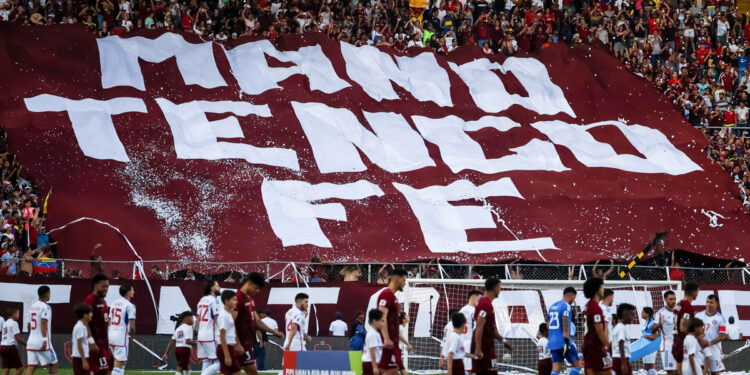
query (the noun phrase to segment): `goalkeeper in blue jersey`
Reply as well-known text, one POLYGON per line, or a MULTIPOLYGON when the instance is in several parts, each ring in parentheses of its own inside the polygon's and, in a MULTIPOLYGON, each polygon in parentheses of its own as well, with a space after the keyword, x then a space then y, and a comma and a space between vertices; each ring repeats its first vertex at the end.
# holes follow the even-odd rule
POLYGON ((563 292, 563 299, 550 306, 548 310, 548 318, 549 338, 548 347, 552 355, 552 370, 551 375, 558 375, 564 369, 566 360, 573 366, 568 375, 579 375, 581 368, 578 352, 573 340, 576 333, 576 328, 572 318, 572 310, 571 305, 575 300, 577 293, 574 287, 567 287, 563 292))

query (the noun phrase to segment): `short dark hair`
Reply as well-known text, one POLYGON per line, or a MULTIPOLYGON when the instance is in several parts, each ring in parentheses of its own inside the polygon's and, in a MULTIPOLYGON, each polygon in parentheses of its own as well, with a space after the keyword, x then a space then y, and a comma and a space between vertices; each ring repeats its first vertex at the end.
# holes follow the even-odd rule
POLYGON ((587 298, 593 298, 604 283, 603 279, 597 278, 588 278, 584 283, 583 288, 584 296, 587 298))
POLYGON ((50 293, 50 289, 49 286, 45 285, 38 287, 38 297, 41 298, 45 296, 46 294, 50 293))
POLYGON ((693 282, 687 282, 685 285, 685 293, 691 293, 699 290, 700 286, 697 283, 693 282))
POLYGON ((569 286, 565 288, 563 292, 563 295, 566 295, 570 293, 575 294, 577 294, 577 292, 575 288, 571 286, 569 286))
POLYGON ((663 297, 665 300, 671 295, 675 295, 675 292, 671 290, 668 290, 664 292, 663 297))
POLYGON ((601 298, 606 298, 614 295, 614 291, 612 289, 606 288, 604 290, 603 297, 601 298))
POLYGON ((77 319, 81 319, 87 314, 93 312, 92 306, 85 303, 79 303, 74 307, 74 311, 77 319))
POLYGON ((124 284, 119 287, 119 294, 124 297, 129 291, 133 289, 133 287, 129 284, 124 284))
POLYGON ((715 300, 718 304, 719 300, 718 296, 714 294, 711 294, 707 296, 707 300, 715 300))
POLYGON ((372 322, 378 320, 382 319, 383 315, 383 312, 378 309, 371 309, 368 314, 368 323, 372 324, 372 322))
POLYGON ((687 328, 689 333, 695 332, 696 329, 703 326, 704 324, 702 320, 698 318, 693 318, 688 322, 688 326, 687 328))
POLYGON ((298 293, 295 297, 295 303, 301 300, 308 299, 309 299, 309 296, 305 293, 298 293))
POLYGON ((546 323, 540 323, 538 329, 540 333, 544 333, 548 331, 548 327, 546 323))
POLYGON ((500 286, 500 280, 496 278, 488 278, 485 282, 485 289, 487 290, 491 290, 495 289, 499 284, 500 286))
MULTIPOLYGON (((6 309, 5 313, 5 317, 8 318, 9 318, 16 313, 19 309, 15 307, 10 307, 6 309)), ((730 318, 734 319, 731 317, 730 317, 730 318)))
POLYGON ((468 292, 468 296, 467 298, 469 299, 476 295, 482 296, 482 292, 478 290, 472 290, 468 292))
POLYGON ((224 290, 221 294, 221 299, 222 303, 226 303, 228 301, 232 299, 230 298, 236 297, 236 293, 230 290, 224 290))
POLYGON ((263 287, 266 283, 265 278, 263 274, 256 272, 254 272, 247 275, 244 281, 244 283, 246 283, 250 282, 259 287, 263 287))
POLYGON ((459 328, 465 325, 466 323, 466 317, 461 313, 460 312, 452 314, 451 318, 451 322, 452 322, 454 328, 459 328))
POLYGON ((209 295, 213 286, 216 282, 217 281, 211 280, 205 280, 203 284, 203 295, 209 295))
POLYGON ((391 271, 390 274, 391 277, 396 276, 403 277, 407 277, 408 274, 406 270, 402 269, 395 269, 391 271))
POLYGON ((624 315, 625 311, 634 311, 637 309, 634 305, 626 303, 625 303, 618 305, 617 311, 617 315, 619 319, 622 319, 623 315, 624 315))
POLYGON ((192 316, 194 316, 193 312, 189 310, 187 311, 185 311, 180 314, 179 319, 180 322, 183 322, 185 318, 192 316))
POLYGON ((97 285, 98 284, 103 281, 107 281, 108 279, 108 277, 106 275, 102 273, 97 273, 99 274, 94 275, 92 279, 92 287, 97 285))

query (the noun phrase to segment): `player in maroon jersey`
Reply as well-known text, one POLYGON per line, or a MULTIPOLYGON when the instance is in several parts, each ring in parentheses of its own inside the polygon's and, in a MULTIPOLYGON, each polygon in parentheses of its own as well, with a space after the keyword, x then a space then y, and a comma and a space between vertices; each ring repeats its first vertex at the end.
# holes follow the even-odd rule
POLYGON ((401 309, 395 295, 396 292, 402 291, 406 280, 407 272, 402 269, 395 269, 390 274, 389 283, 387 287, 381 291, 378 297, 377 302, 378 309, 384 313, 385 317, 386 323, 381 330, 381 335, 383 339, 383 351, 378 367, 385 375, 393 375, 397 373, 402 366, 402 360, 401 351, 398 344, 399 340, 399 335, 400 315, 401 309))
POLYGON ((608 348, 609 344, 608 332, 603 312, 599 303, 604 295, 604 283, 602 279, 598 278, 589 278, 584 284, 584 296, 589 299, 585 307, 584 315, 585 317, 585 333, 583 345, 584 366, 586 375, 611 375, 612 361, 608 348))
POLYGON ((475 327, 471 344, 471 352, 475 355, 472 359, 472 369, 474 373, 478 375, 492 374, 497 375, 497 356, 494 345, 495 340, 503 342, 508 352, 512 351, 512 347, 509 342, 505 342, 499 332, 496 322, 492 301, 497 298, 501 291, 501 285, 500 280, 494 278, 490 278, 485 281, 485 294, 480 299, 476 307, 475 314, 475 327))
POLYGON ((108 331, 108 307, 105 299, 109 286, 108 278, 103 274, 97 274, 92 278, 93 292, 84 299, 84 303, 90 305, 93 310, 93 315, 92 319, 89 323, 89 331, 90 335, 89 340, 91 353, 88 359, 91 372, 98 375, 107 374, 111 373, 112 356, 109 350, 108 331))
POLYGON ((695 311, 692 305, 692 301, 696 299, 699 292, 699 285, 693 282, 689 282, 685 284, 684 294, 684 298, 674 307, 673 311, 676 316, 675 329, 675 335, 672 348, 672 354, 677 364, 677 371, 678 375, 682 375, 682 364, 684 355, 683 344, 685 338, 688 332, 689 321, 695 317, 695 311))
POLYGON ((255 333, 256 328, 270 332, 279 337, 283 337, 283 334, 278 330, 271 329, 262 322, 255 310, 255 306, 252 296, 258 293, 265 284, 265 278, 263 274, 257 273, 251 273, 246 277, 242 286, 236 293, 237 299, 235 322, 238 343, 235 347, 235 354, 239 360, 240 364, 247 375, 257 375, 257 370, 255 354, 253 349, 256 338, 255 333))

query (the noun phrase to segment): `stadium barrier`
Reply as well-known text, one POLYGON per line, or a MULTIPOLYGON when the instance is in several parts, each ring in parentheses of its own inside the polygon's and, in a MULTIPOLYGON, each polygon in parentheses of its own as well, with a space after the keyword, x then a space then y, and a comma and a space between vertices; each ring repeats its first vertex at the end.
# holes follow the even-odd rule
MULTIPOLYGON (((393 268, 403 268, 410 272, 410 277, 419 274, 421 278, 442 279, 464 279, 496 277, 500 279, 565 280, 583 280, 593 275, 595 269, 602 274, 610 268, 610 263, 577 265, 545 264, 489 264, 477 265, 449 264, 432 262, 387 264, 379 263, 323 263, 266 261, 262 262, 191 262, 171 260, 143 261, 143 267, 149 278, 155 278, 151 273, 154 266, 169 280, 185 280, 188 275, 188 270, 192 270, 196 279, 210 278, 219 281, 251 272, 260 272, 266 274, 269 280, 280 281, 295 281, 299 275, 304 279, 308 273, 304 271, 310 267, 318 268, 317 275, 327 281, 343 281, 345 273, 351 272, 358 281, 377 282, 381 273, 387 277, 387 271, 393 268)), ((749 268, 733 267, 682 267, 678 268, 636 265, 630 269, 624 264, 614 264, 606 279, 611 280, 624 280, 619 276, 622 271, 627 273, 624 279, 663 281, 671 281, 675 275, 680 275, 683 280, 693 281, 703 284, 747 285, 750 280, 750 272, 749 268)), ((98 273, 104 273, 111 277, 133 279, 137 272, 134 261, 105 261, 62 259, 54 259, 57 267, 44 275, 52 277, 89 278, 98 273)))

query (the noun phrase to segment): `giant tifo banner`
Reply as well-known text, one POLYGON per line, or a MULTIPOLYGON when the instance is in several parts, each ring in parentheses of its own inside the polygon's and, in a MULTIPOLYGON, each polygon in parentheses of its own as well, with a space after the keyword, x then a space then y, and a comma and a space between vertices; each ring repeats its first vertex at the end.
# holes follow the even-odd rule
POLYGON ((747 258, 748 248, 739 245, 750 220, 734 197, 740 192, 728 175, 705 156, 706 138, 686 123, 671 103, 645 80, 630 73, 605 51, 583 46, 554 45, 533 55, 506 58, 483 55, 477 47, 462 47, 445 58, 420 48, 401 55, 369 46, 359 48, 315 34, 285 36, 275 41, 245 38, 220 44, 192 36, 151 30, 98 40, 81 26, 20 27, 0 24, 0 67, 3 73, 0 95, 0 121, 9 134, 10 147, 44 193, 51 189, 48 225, 66 257, 87 259, 94 244, 102 243, 106 260, 143 258, 222 261, 305 260, 316 254, 329 261, 407 261, 437 257, 460 262, 491 262, 520 258, 552 262, 583 262, 599 258, 629 258, 660 232, 669 231, 667 246, 725 259, 747 258))
MULTIPOLYGON (((376 300, 384 285, 359 282, 329 282, 306 285, 288 284, 268 284, 254 298, 257 308, 270 310, 270 316, 283 328, 285 313, 291 308, 296 294, 301 292, 310 295, 308 334, 312 336, 328 336, 330 324, 335 318, 335 312, 341 312, 348 323, 354 321, 357 313, 376 307, 376 300)), ((106 299, 110 304, 119 298, 118 286, 125 282, 131 283, 136 291, 133 302, 136 306, 136 332, 140 334, 173 334, 176 323, 169 318, 187 310, 194 311, 201 297, 202 283, 197 281, 169 281, 151 280, 149 285, 142 281, 110 280, 110 287, 106 299)), ((72 308, 90 293, 90 279, 23 279, 23 284, 15 277, 0 277, 0 290, 13 290, 14 293, 0 293, 0 312, 12 306, 22 310, 22 330, 27 331, 24 322, 28 321, 28 309, 37 299, 36 291, 41 284, 50 286, 54 333, 70 333, 76 321, 72 308)), ((499 329, 504 337, 522 339, 535 337, 540 323, 546 320, 547 307, 560 300, 564 284, 558 289, 505 291, 493 302, 499 329)), ((410 290, 409 312, 411 319, 408 336, 418 338, 442 337, 449 310, 462 308, 465 302, 460 298, 449 299, 440 285, 416 287, 410 290)), ((726 319, 734 317, 737 330, 744 336, 750 336, 750 285, 703 285, 695 305, 700 312, 708 294, 718 295, 720 302, 719 309, 726 319)), ((657 307, 662 304, 660 293, 633 289, 615 291, 614 307, 622 303, 632 303, 641 311, 646 306, 657 307)), ((640 324, 632 324, 627 327, 634 338, 640 336, 640 324)), ((585 298, 579 293, 575 304, 580 307, 585 305, 585 298)), ((221 283, 223 289, 235 289, 237 284, 221 283)), ((396 297, 404 304, 404 293, 398 292, 396 297)))

